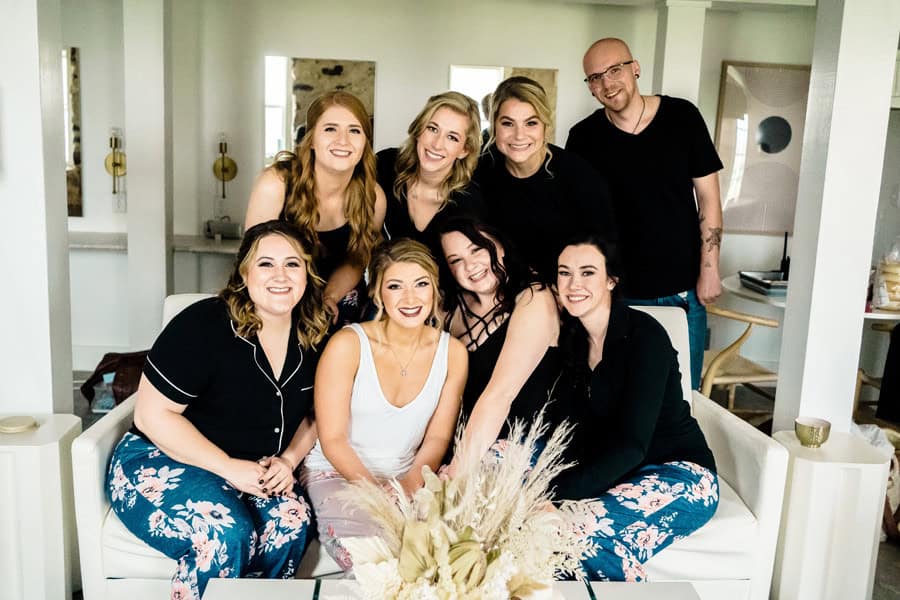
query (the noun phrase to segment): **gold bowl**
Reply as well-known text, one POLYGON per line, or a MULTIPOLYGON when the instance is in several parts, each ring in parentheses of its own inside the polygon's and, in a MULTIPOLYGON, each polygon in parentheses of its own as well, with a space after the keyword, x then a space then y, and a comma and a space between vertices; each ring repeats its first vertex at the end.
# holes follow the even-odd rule
POLYGON ((826 442, 830 433, 831 422, 818 418, 802 416, 795 419, 794 428, 796 435, 802 446, 810 448, 817 448, 826 442))

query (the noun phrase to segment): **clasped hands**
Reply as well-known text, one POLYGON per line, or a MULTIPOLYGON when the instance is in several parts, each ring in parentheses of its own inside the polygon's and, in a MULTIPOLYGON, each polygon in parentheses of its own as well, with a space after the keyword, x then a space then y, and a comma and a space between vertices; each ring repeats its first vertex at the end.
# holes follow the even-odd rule
POLYGON ((293 487, 295 480, 293 472, 294 468, 286 458, 279 456, 271 456, 255 461, 236 459, 230 459, 228 471, 225 478, 230 485, 242 492, 265 498, 276 496, 294 496, 293 487))

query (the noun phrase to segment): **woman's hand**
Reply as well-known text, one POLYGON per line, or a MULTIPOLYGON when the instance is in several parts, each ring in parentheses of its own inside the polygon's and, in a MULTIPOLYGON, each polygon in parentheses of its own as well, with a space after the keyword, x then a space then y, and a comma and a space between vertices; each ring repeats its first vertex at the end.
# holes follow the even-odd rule
POLYGON ((265 498, 268 498, 268 493, 263 490, 263 476, 266 472, 266 468, 262 465, 253 461, 238 459, 229 459, 221 475, 232 487, 242 492, 265 498))
POLYGON ((334 294, 329 292, 326 286, 326 289, 323 295, 323 303, 327 312, 331 317, 331 323, 336 325, 339 313, 338 304, 340 298, 334 294))
POLYGON ((407 497, 411 498, 420 488, 424 486, 424 482, 421 476, 415 477, 412 473, 408 473, 397 480, 407 497))
POLYGON ((265 457, 257 463, 266 469, 261 478, 262 482, 260 486, 264 492, 270 495, 280 496, 291 490, 295 481, 293 474, 294 468, 292 464, 285 458, 281 456, 265 457))

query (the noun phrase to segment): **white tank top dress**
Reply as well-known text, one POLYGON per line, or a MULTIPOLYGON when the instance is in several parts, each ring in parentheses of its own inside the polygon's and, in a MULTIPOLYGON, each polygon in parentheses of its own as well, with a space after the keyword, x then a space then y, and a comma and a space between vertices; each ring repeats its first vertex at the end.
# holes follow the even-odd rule
MULTIPOLYGON (((408 471, 421 444, 428 424, 437 406, 447 374, 449 334, 442 331, 428 376, 421 390, 413 400, 399 408, 388 402, 382 390, 375 367, 371 345, 361 325, 356 323, 347 325, 357 333, 360 343, 360 357, 351 397, 349 437, 351 445, 362 462, 373 475, 380 478, 400 477, 408 471)), ((322 451, 319 440, 304 461, 305 468, 316 471, 335 470, 322 451)))

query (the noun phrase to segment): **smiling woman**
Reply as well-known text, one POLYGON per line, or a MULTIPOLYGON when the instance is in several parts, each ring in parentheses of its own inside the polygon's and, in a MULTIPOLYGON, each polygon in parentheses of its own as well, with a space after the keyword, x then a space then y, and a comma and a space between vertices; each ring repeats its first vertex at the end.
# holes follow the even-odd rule
POLYGON ((494 143, 483 153, 474 177, 486 199, 486 220, 507 233, 527 266, 535 270, 543 283, 550 283, 555 277, 555 261, 563 239, 578 225, 593 227, 615 237, 608 189, 604 178, 593 170, 583 159, 549 143, 548 129, 552 124, 552 112, 547 94, 541 85, 528 77, 514 75, 500 83, 491 98, 491 139, 494 143))
POLYGON ((324 94, 312 102, 307 113, 307 132, 294 153, 282 152, 275 157, 275 163, 258 177, 250 196, 245 226, 249 227, 264 220, 279 219, 294 224, 314 241, 316 269, 326 281, 325 301, 335 320, 342 323, 359 320, 366 299, 362 273, 379 238, 385 212, 385 195, 376 182, 374 156, 371 145, 372 131, 368 114, 359 99, 345 92, 337 91, 324 94))
POLYGON ((408 137, 401 147, 382 150, 377 155, 378 180, 387 195, 387 212, 384 225, 385 234, 390 238, 408 237, 424 243, 435 257, 440 254, 436 230, 440 222, 451 216, 465 214, 480 216, 482 209, 481 191, 471 181, 481 147, 480 119, 478 105, 472 99, 458 92, 450 91, 431 97, 408 128, 408 137))
POLYGON ((318 441, 304 464, 303 478, 313 504, 323 548, 347 571, 353 566, 340 538, 375 534, 373 521, 360 513, 349 514, 335 494, 349 482, 362 479, 383 484, 389 479, 397 478, 408 496, 424 485, 422 470, 425 466, 436 471, 452 437, 459 409, 459 400, 466 377, 466 352, 460 343, 438 328, 436 316, 440 299, 437 266, 424 245, 405 239, 386 243, 376 251, 370 270, 370 284, 378 313, 374 321, 353 324, 334 334, 325 351, 315 377, 320 384, 315 397, 318 441))
POLYGON ((210 577, 243 577, 288 578, 293 576, 305 549, 311 524, 311 513, 293 473, 312 446, 316 432, 310 416, 317 344, 323 339, 328 326, 321 295, 322 281, 315 274, 302 234, 284 222, 270 220, 247 230, 228 284, 218 297, 197 302, 177 315, 160 334, 149 353, 137 393, 133 426, 113 452, 107 478, 107 490, 113 511, 130 531, 157 551, 180 562, 172 580, 172 598, 200 599, 210 577))

